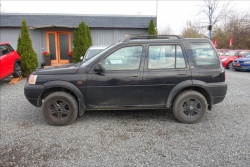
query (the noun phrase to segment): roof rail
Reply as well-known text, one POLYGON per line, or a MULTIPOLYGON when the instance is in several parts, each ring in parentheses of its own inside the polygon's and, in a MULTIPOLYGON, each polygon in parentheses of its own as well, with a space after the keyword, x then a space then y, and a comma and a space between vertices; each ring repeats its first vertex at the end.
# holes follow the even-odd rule
POLYGON ((184 37, 179 35, 131 35, 131 36, 125 39, 124 42, 127 42, 131 40, 144 39, 184 39, 184 37))

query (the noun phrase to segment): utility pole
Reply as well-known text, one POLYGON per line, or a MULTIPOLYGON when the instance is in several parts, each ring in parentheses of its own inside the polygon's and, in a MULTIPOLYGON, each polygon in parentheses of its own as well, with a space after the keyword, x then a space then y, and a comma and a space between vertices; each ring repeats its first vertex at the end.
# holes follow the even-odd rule
POLYGON ((213 16, 212 18, 214 10, 212 3, 211 5, 211 3, 210 1, 209 8, 209 23, 208 27, 209 33, 209 37, 211 40, 212 36, 212 22, 213 16))

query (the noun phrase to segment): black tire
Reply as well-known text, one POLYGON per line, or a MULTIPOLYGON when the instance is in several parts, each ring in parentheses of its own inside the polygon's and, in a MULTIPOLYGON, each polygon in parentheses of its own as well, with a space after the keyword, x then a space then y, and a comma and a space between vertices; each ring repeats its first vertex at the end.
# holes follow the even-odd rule
POLYGON ((21 65, 19 63, 15 63, 14 70, 13 77, 16 78, 20 77, 22 74, 21 69, 21 65))
POLYGON ((61 126, 68 125, 72 123, 77 118, 78 108, 77 102, 75 98, 70 94, 65 92, 54 92, 47 96, 44 101, 42 107, 42 111, 45 118, 50 125, 61 126))
POLYGON ((232 66, 233 62, 229 62, 227 66, 228 69, 232 70, 233 69, 232 66))
POLYGON ((173 111, 174 115, 180 122, 185 123, 191 124, 199 122, 205 115, 206 112, 208 107, 207 102, 204 96, 198 92, 190 90, 186 91, 185 91, 178 95, 174 102, 173 107, 173 111))

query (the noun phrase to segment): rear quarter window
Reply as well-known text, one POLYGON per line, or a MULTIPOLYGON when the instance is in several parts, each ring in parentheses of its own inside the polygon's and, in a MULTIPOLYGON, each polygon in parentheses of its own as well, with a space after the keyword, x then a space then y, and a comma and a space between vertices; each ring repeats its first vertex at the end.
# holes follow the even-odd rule
POLYGON ((215 51, 211 45, 210 43, 190 43, 193 54, 192 57, 195 64, 197 68, 219 68, 220 66, 220 61, 215 51))

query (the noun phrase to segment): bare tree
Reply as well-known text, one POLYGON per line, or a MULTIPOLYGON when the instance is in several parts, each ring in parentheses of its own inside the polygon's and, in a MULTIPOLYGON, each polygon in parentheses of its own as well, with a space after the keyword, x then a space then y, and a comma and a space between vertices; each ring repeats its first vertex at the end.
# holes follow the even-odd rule
POLYGON ((211 40, 212 32, 211 34, 212 30, 213 25, 214 25, 218 22, 226 17, 230 12, 229 7, 230 1, 214 0, 204 0, 203 4, 199 6, 201 7, 199 14, 204 14, 208 20, 208 24, 209 36, 211 40))
POLYGON ((159 35, 170 35, 174 34, 173 29, 168 25, 164 27, 159 29, 158 32, 159 35))
POLYGON ((195 27, 194 24, 192 24, 189 20, 186 24, 186 26, 182 31, 182 35, 186 38, 200 38, 204 36, 204 35, 201 34, 199 30, 199 27, 195 27))

